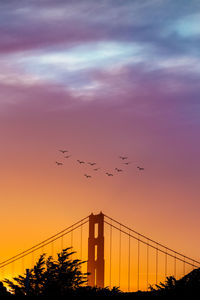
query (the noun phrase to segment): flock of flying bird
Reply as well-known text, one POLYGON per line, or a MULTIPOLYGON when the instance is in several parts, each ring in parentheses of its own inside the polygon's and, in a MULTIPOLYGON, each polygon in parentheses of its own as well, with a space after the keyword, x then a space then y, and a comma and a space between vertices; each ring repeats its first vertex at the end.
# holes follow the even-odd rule
MULTIPOLYGON (((83 164, 87 164, 93 167, 93 171, 97 171, 101 169, 100 167, 96 167, 97 163, 95 162, 87 162, 77 159, 77 163, 81 165, 83 164)), ((119 156, 119 159, 121 159, 123 164, 126 165, 128 165, 132 163, 126 160, 129 158, 126 156, 119 156)), ((68 150, 59 150, 59 152, 60 152, 64 155, 63 158, 68 159, 73 155, 67 155, 65 154, 69 152, 68 150)), ((116 167, 114 170, 118 173, 123 172, 123 170, 119 168, 116 167)), ((113 173, 105 172, 105 174, 109 177, 115 176, 114 175, 113 173)), ((62 162, 56 161, 57 166, 61 166, 65 164, 62 162)), ((144 168, 139 166, 137 166, 137 169, 140 171, 144 171, 144 168)), ((87 178, 91 178, 92 176, 88 174, 84 174, 85 177, 87 178)))

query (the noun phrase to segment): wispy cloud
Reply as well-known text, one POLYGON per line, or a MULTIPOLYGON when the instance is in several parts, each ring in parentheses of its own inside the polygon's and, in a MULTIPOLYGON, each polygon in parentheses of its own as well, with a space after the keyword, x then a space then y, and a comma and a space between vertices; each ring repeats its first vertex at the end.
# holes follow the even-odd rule
MULTIPOLYGON (((84 100, 103 101, 107 94, 115 103, 125 101, 132 92, 141 98, 147 90, 151 91, 153 97, 157 98, 158 89, 163 90, 162 94, 173 92, 179 93, 183 90, 193 94, 199 92, 196 83, 200 75, 200 68, 198 47, 199 41, 198 35, 199 21, 197 10, 200 5, 198 1, 174 1, 170 0, 164 1, 157 0, 145 1, 102 1, 97 3, 93 1, 50 1, 12 1, 0 2, 1 15, 0 28, 1 39, 0 44, 0 57, 1 69, 0 73, 1 87, 4 91, 10 87, 9 98, 17 99, 18 93, 11 97, 11 91, 17 89, 23 90, 23 98, 29 97, 28 89, 43 87, 46 93, 51 86, 59 86, 61 90, 76 98, 84 100)), ((8 101, 1 96, 1 103, 8 101)))

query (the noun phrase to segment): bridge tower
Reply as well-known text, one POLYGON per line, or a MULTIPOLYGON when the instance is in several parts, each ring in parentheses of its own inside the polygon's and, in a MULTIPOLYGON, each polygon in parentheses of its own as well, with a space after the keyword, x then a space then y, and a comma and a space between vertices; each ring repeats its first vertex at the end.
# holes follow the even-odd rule
POLYGON ((88 260, 87 269, 88 273, 90 273, 88 276, 88 285, 91 286, 95 286, 103 288, 104 286, 104 267, 105 263, 104 258, 104 216, 102 212, 99 213, 101 214, 95 215, 92 213, 89 217, 89 228, 88 249, 88 260))

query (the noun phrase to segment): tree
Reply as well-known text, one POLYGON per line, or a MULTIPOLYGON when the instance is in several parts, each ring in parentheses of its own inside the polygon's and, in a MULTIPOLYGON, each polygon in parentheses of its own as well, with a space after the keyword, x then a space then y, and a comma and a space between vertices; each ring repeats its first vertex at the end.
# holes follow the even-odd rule
POLYGON ((62 250, 62 252, 57 254, 57 260, 54 260, 52 256, 50 256, 45 260, 46 254, 42 254, 38 260, 33 268, 29 270, 28 281, 26 275, 20 275, 17 277, 13 278, 13 281, 6 279, 4 281, 9 287, 11 291, 14 295, 25 295, 36 296, 43 295, 41 296, 54 295, 63 296, 81 286, 87 281, 86 273, 81 273, 81 266, 84 262, 77 259, 72 260, 70 256, 75 253, 70 250, 72 248, 67 248, 62 250))
POLYGON ((175 289, 177 286, 177 281, 175 277, 171 276, 167 277, 166 278, 166 279, 164 283, 160 282, 160 284, 156 284, 154 288, 151 284, 150 286, 150 290, 153 291, 171 291, 175 290, 175 289))
POLYGON ((192 271, 183 277, 177 280, 175 277, 171 276, 166 278, 165 282, 158 285, 154 285, 156 287, 150 286, 151 291, 156 291, 161 292, 167 294, 171 293, 179 295, 181 294, 186 295, 200 295, 200 268, 197 268, 192 271))
POLYGON ((4 286, 2 282, 0 282, 0 298, 3 297, 7 296, 11 296, 11 295, 7 290, 5 286, 4 286))

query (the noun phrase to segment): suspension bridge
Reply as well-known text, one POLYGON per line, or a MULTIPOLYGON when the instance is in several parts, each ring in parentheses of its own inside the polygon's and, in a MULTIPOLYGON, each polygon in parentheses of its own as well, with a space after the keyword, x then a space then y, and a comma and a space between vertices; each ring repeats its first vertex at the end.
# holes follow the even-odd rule
POLYGON ((173 276, 177 279, 182 277, 191 271, 196 268, 200 268, 200 261, 187 256, 168 247, 134 230, 101 212, 102 213, 96 215, 92 214, 82 219, 68 227, 37 244, 5 260, 0 263, 0 280, 7 278, 11 279, 20 274, 25 274, 26 270, 32 268, 34 264, 41 254, 45 253, 54 257, 64 248, 71 247, 75 251, 73 257, 87 262, 82 265, 82 272, 89 272, 87 285, 102 287, 118 287, 123 291, 131 292, 141 290, 148 290, 150 286, 164 282, 167 276, 173 276))

